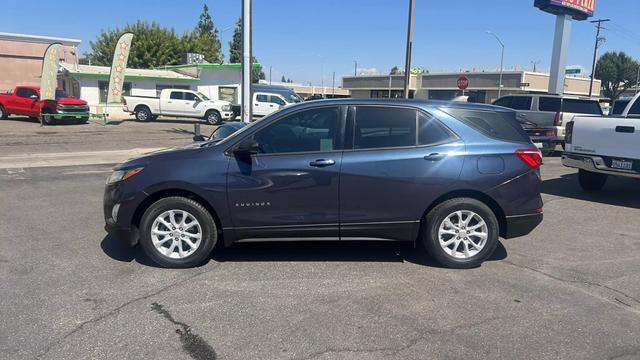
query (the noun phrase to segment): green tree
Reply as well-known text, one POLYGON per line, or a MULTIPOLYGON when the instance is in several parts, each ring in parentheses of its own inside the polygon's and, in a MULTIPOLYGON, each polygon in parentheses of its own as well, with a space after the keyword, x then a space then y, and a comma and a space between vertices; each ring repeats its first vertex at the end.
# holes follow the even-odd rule
POLYGON ((101 31, 96 40, 90 42, 91 52, 85 55, 87 63, 90 59, 92 65, 110 66, 117 41, 123 32, 131 32, 135 34, 132 43, 128 63, 128 67, 135 68, 147 68, 158 67, 164 65, 177 65, 181 63, 183 51, 180 39, 172 28, 164 28, 155 22, 150 23, 139 21, 133 24, 128 24, 122 29, 118 28, 101 31))
MULTIPOLYGON (((236 23, 232 40, 229 43, 229 63, 242 63, 242 23, 240 18, 236 23)), ((260 80, 264 80, 266 77, 261 67, 257 68, 252 67, 252 82, 256 83, 260 80)), ((251 58, 253 63, 257 63, 258 61, 255 56, 251 58)))
POLYGON ((293 82, 289 77, 287 80, 287 83, 292 83, 293 82))
POLYGON ((203 9, 198 22, 194 30, 190 33, 183 36, 184 48, 185 52, 191 52, 203 54, 206 61, 213 63, 218 63, 222 62, 221 45, 219 38, 219 34, 210 15, 208 6, 204 4, 203 9))
POLYGON ((600 57, 596 64, 595 77, 602 81, 603 95, 613 101, 617 99, 624 91, 635 85, 637 71, 640 64, 629 56, 622 52, 607 52, 600 57))
POLYGON ((394 66, 390 71, 390 75, 397 75, 402 74, 402 71, 396 66, 394 66))
POLYGON ((282 75, 281 80, 282 83, 286 83, 287 81, 284 75, 282 75))
POLYGON ((241 19, 237 20, 232 39, 229 43, 229 63, 240 63, 242 54, 242 26, 241 19))

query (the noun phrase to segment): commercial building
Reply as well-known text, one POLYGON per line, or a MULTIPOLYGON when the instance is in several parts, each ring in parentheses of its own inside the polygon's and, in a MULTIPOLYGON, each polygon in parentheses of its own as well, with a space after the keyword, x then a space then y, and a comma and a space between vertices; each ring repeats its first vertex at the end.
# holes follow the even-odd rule
POLYGON ((64 46, 61 60, 70 63, 77 63, 78 59, 78 46, 82 40, 54 37, 7 33, 1 32, 0 37, 0 91, 6 91, 12 89, 17 85, 28 85, 35 86, 39 85, 42 68, 42 62, 45 50, 51 43, 60 43, 64 46))
MULTIPOLYGON (((513 93, 547 93, 549 81, 549 74, 525 71, 504 71, 502 75, 502 87, 500 87, 500 72, 492 72, 437 73, 431 74, 412 75, 409 87, 410 98, 442 100, 450 100, 462 95, 467 96, 469 102, 490 103, 498 98, 499 88, 501 95, 513 93), (468 87, 464 91, 458 88, 458 81, 461 77, 465 77, 468 83, 468 87)), ((352 97, 376 98, 403 97, 404 75, 377 75, 375 76, 354 76, 344 77, 342 87, 350 91, 352 97)), ((565 81, 565 94, 572 95, 589 96, 589 78, 566 76, 565 81)), ((593 96, 599 96, 601 81, 596 79, 593 85, 593 96)))

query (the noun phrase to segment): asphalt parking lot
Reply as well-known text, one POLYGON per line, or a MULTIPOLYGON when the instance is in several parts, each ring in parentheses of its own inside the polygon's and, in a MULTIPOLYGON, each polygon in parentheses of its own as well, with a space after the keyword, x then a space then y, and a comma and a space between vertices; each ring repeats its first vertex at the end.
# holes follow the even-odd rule
MULTIPOLYGON (((639 359, 640 349, 640 181, 612 178, 603 191, 595 195, 583 193, 578 186, 575 171, 562 167, 558 156, 545 159, 542 173, 546 220, 529 236, 503 241, 490 261, 471 271, 439 268, 429 258, 408 245, 388 243, 248 244, 218 250, 207 264, 194 269, 172 270, 157 268, 137 249, 129 250, 107 236, 103 229, 102 190, 111 165, 79 163, 75 165, 0 169, 0 359, 342 359, 385 358, 396 359, 639 359)), ((28 154, 163 147, 189 143, 194 121, 167 120, 145 125, 128 120, 105 126, 94 124, 41 128, 25 119, 0 120, 0 158, 28 154)))

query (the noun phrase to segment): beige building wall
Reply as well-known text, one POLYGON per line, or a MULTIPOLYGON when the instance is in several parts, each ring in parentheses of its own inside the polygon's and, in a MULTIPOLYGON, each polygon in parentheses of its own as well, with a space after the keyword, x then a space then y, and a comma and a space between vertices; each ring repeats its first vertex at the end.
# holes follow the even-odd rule
POLYGON ((74 64, 77 63, 78 55, 77 47, 81 40, 55 38, 17 34, 4 33, 0 33, 0 91, 7 91, 12 89, 17 85, 27 85, 38 86, 40 82, 42 64, 42 60, 47 47, 52 43, 59 42, 63 44, 63 55, 61 60, 74 64))

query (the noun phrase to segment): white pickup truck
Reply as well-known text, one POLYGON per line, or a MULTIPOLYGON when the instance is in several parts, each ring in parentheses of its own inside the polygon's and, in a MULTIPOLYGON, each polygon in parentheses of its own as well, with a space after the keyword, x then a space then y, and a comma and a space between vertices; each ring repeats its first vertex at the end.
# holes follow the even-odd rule
POLYGON ((227 101, 217 100, 211 100, 201 93, 189 90, 173 89, 163 89, 160 94, 160 97, 125 96, 123 111, 135 114, 136 119, 143 122, 155 120, 159 116, 168 116, 198 118, 206 120, 210 124, 220 124, 224 120, 231 118, 232 112, 231 103, 227 101))
POLYGON ((562 156, 562 162, 565 166, 579 169, 579 182, 582 188, 587 191, 598 191, 604 186, 609 175, 629 177, 640 179, 640 94, 636 94, 628 103, 620 115, 608 117, 576 117, 566 125, 566 150, 562 156))

